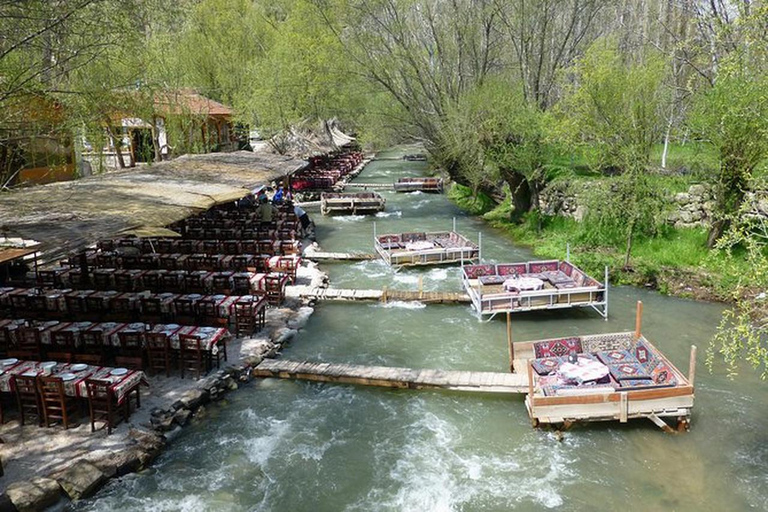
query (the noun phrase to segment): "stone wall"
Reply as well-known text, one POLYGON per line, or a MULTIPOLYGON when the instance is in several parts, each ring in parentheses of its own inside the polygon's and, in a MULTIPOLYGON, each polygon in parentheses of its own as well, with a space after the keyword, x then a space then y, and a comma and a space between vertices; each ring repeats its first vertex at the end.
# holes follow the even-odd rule
MULTIPOLYGON (((710 225, 712 220, 712 213, 715 205, 712 187, 707 184, 694 184, 689 187, 687 192, 681 192, 669 195, 667 199, 670 205, 667 221, 677 227, 706 227, 710 225)), ((556 215, 573 218, 580 222, 586 211, 584 194, 590 182, 578 182, 576 183, 553 183, 542 192, 540 202, 543 213, 547 215, 556 215)), ((748 193, 746 199, 751 205, 751 210, 757 215, 768 218, 768 191, 748 193)))

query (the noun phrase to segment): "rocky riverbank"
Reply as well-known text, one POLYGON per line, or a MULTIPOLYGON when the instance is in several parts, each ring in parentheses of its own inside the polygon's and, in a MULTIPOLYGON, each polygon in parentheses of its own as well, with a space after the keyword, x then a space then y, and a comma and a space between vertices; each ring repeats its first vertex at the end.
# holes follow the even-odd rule
MULTIPOLYGON (((0 481, 4 490, 0 495, 0 512, 7 510, 30 511, 62 506, 68 501, 89 497, 109 480, 147 467, 189 422, 195 420, 205 421, 207 404, 219 400, 251 379, 251 370, 266 357, 274 357, 289 342, 306 323, 314 310, 310 303, 289 297, 280 308, 268 309, 266 328, 252 337, 231 340, 227 346, 228 361, 220 369, 197 381, 163 376, 150 377, 150 388, 142 391, 142 406, 108 436, 104 427, 91 434, 87 413, 82 418, 79 426, 65 430, 61 427, 43 428, 33 425, 20 426, 16 419, 0 426, 0 452, 5 472, 0 481)), ((314 263, 306 261, 298 270, 296 285, 327 286, 327 277, 314 263)))

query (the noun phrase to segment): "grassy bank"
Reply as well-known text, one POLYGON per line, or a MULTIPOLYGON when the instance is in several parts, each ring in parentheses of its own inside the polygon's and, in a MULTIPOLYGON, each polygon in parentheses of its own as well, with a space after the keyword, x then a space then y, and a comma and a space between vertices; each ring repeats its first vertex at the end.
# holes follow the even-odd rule
POLYGON ((747 266, 739 257, 729 260, 722 253, 708 250, 706 246, 707 232, 702 228, 680 229, 669 227, 656 237, 636 240, 633 246, 630 267, 624 268, 624 248, 595 246, 584 242, 584 226, 572 219, 561 217, 544 217, 540 219, 529 216, 522 224, 514 224, 508 221, 511 209, 508 201, 497 206, 488 196, 473 197, 471 189, 454 184, 448 195, 458 206, 475 215, 482 216, 489 224, 505 233, 518 244, 528 246, 536 256, 544 259, 565 258, 566 245, 570 244, 572 261, 592 275, 602 276, 605 265, 609 267, 612 283, 650 287, 664 293, 685 297, 708 300, 726 300, 738 273, 747 266))

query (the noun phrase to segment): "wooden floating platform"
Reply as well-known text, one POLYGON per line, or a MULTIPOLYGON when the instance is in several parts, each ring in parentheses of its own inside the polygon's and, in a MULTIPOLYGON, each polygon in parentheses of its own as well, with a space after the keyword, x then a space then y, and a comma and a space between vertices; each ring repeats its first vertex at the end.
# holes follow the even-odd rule
POLYGON ((321 211, 324 215, 337 214, 349 215, 366 214, 371 215, 384 210, 386 201, 379 195, 373 192, 345 193, 327 193, 325 192, 321 194, 321 211))
POLYGON ((494 372, 456 371, 339 364, 269 359, 266 359, 251 371, 255 377, 260 377, 305 380, 406 389, 441 389, 466 392, 521 394, 528 393, 528 382, 526 377, 518 374, 494 372))
POLYGON ((470 303, 471 299, 466 294, 453 292, 437 292, 401 290, 376 290, 342 289, 301 286, 288 286, 286 290, 286 296, 320 300, 370 301, 390 302, 399 301, 408 302, 417 301, 427 304, 470 303))
POLYGON ((412 192, 416 191, 436 193, 442 193, 443 189, 444 183, 442 178, 426 177, 407 177, 401 178, 393 185, 396 192, 412 192))
POLYGON ((374 235, 374 249, 388 265, 398 267, 471 263, 479 261, 480 251, 479 246, 455 231, 445 232, 414 232, 395 234, 374 235))

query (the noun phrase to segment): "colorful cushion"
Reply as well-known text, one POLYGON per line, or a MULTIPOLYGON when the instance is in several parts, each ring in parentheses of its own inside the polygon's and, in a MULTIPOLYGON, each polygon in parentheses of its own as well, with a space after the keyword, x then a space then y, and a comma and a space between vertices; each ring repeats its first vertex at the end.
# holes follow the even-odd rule
POLYGON ((400 236, 396 234, 391 234, 393 235, 382 235, 378 237, 379 242, 383 244, 386 243, 396 243, 400 242, 400 236))
POLYGON ((582 353, 582 348, 581 343, 579 338, 566 338, 562 339, 559 339, 534 343, 534 351, 537 359, 539 358, 554 357, 561 357, 566 356, 571 353, 582 353))
POLYGON ((551 261, 533 262, 529 263, 529 273, 537 273, 545 271, 553 271, 558 270, 558 261, 551 261))
POLYGON ((612 365, 608 365, 611 375, 618 381, 626 379, 650 379, 651 375, 645 367, 636 361, 634 362, 628 362, 612 365))
POLYGON ((464 271, 469 279, 475 279, 481 276, 488 275, 493 275, 496 273, 494 265, 470 265, 464 267, 464 271))
POLYGON ((603 363, 607 365, 617 364, 627 362, 634 362, 638 360, 634 356, 629 350, 613 350, 609 351, 602 351, 597 353, 597 358, 603 363))
POLYGON ((562 261, 559 265, 559 270, 563 272, 566 275, 570 277, 571 276, 574 269, 573 265, 570 263, 566 261, 562 261))
POLYGON ((658 362, 651 372, 651 378, 655 384, 660 385, 666 385, 673 386, 677 384, 676 378, 673 372, 665 362, 658 362))
POLYGON ((574 269, 574 270, 571 276, 574 282, 577 287, 581 287, 585 285, 584 284, 586 277, 584 273, 579 270, 574 269))
POLYGON ((499 275, 503 276, 514 275, 518 275, 526 273, 526 263, 517 263, 515 264, 501 264, 497 265, 497 271, 499 275))
POLYGON ((624 379, 618 382, 621 388, 627 388, 644 389, 655 388, 668 387, 672 385, 667 383, 661 384, 657 384, 651 379, 624 379))
POLYGON ((653 350, 640 339, 636 344, 633 350, 634 355, 638 362, 645 364, 651 362, 652 364, 646 366, 654 367, 657 358, 653 350))
POLYGON ((548 375, 557 370, 561 364, 568 359, 564 357, 546 357, 548 358, 535 359, 531 361, 531 365, 536 373, 543 376, 548 375))
POLYGON ((404 233, 400 236, 403 242, 409 242, 422 241, 426 240, 426 233, 404 233))

